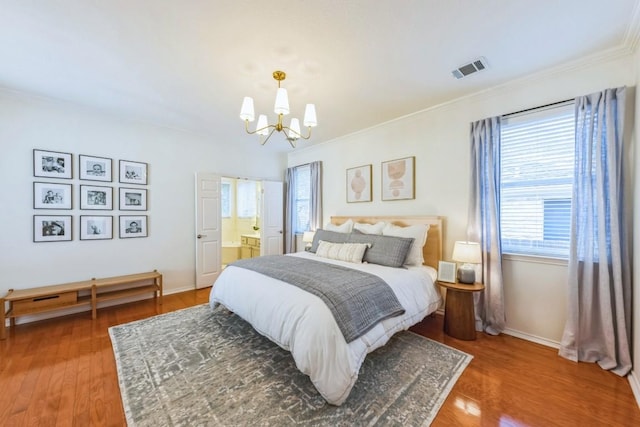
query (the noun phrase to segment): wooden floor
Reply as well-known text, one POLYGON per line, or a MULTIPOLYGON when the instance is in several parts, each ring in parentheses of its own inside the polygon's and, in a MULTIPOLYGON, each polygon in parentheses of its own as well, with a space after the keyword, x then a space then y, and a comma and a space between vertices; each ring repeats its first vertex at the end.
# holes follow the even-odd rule
MULTIPOLYGON (((461 341, 442 334, 442 316, 429 317, 411 330, 471 354, 474 358, 454 387, 432 425, 439 426, 640 426, 640 412, 627 380, 602 370, 596 365, 571 362, 559 357, 556 350, 509 336, 492 337, 479 333, 477 341, 461 341)), ((164 296, 164 305, 159 308, 150 300, 98 310, 98 319, 92 322, 90 312, 18 326, 9 332, 9 339, 0 342, 0 426, 125 426, 112 348, 107 329, 111 326, 207 302, 209 289, 164 296)))

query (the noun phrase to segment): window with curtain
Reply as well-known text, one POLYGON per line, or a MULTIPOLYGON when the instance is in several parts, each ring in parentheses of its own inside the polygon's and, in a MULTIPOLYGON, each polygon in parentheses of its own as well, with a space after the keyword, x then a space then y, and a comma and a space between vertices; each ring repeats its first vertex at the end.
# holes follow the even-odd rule
POLYGON ((302 233, 310 229, 310 206, 311 182, 310 165, 306 164, 295 168, 295 185, 294 204, 293 215, 294 233, 302 233))
POLYGON ((237 181, 237 216, 240 218, 254 218, 257 214, 257 187, 255 181, 237 181))
POLYGON ((573 101, 550 107, 545 107, 503 118, 501 127, 500 206, 502 253, 543 256, 558 258, 568 258, 570 238, 572 184, 574 175, 575 115, 573 101))

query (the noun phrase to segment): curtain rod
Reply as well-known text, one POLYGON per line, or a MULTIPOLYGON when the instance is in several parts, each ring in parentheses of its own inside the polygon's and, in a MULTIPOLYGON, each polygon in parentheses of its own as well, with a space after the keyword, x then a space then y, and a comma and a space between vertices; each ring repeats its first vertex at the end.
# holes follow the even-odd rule
POLYGON ((506 114, 504 114, 500 117, 506 117, 514 115, 531 111, 543 108, 550 107, 561 104, 576 100, 574 99, 576 98, 570 98, 572 99, 568 99, 551 103, 544 105, 530 108, 506 114))

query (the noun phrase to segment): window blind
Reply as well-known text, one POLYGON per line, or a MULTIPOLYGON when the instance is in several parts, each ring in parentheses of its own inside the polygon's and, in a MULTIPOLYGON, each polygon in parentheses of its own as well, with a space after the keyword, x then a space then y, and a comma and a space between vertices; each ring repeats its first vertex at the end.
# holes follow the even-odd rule
POLYGON ((503 253, 545 256, 560 258, 568 258, 570 230, 572 187, 574 168, 575 119, 574 114, 574 101, 555 106, 543 108, 504 118, 501 125, 500 216, 502 247, 503 253))
POLYGON ((311 185, 310 181, 311 177, 310 172, 310 167, 308 164, 295 168, 295 200, 294 213, 295 217, 293 222, 295 228, 294 233, 302 233, 309 230, 310 212, 310 201, 311 185))

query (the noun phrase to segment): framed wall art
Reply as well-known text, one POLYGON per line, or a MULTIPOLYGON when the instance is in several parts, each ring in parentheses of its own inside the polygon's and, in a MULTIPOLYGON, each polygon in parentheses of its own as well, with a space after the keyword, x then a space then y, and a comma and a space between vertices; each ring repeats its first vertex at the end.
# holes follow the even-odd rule
POLYGON ((34 209, 60 209, 67 210, 72 209, 72 185, 50 182, 33 182, 33 205, 34 209))
POLYGON ((129 215, 125 216, 124 215, 119 217, 119 238, 125 238, 148 237, 148 218, 146 215, 138 216, 129 215))
POLYGON ((80 185, 80 209, 89 210, 113 210, 113 188, 111 187, 100 186, 80 185))
POLYGON ((119 190, 119 210, 132 210, 147 211, 147 189, 128 188, 124 188, 122 186, 119 190))
POLYGON ((351 168, 346 170, 347 198, 347 203, 366 202, 372 202, 372 189, 371 184, 372 178, 372 164, 351 168))
POLYGON ((72 216, 70 215, 59 216, 41 215, 34 215, 33 234, 33 242, 47 242, 68 241, 72 241, 72 216))
POLYGON ((128 161, 124 160, 120 160, 119 165, 119 181, 122 183, 145 185, 147 184, 147 172, 148 167, 147 163, 128 161))
POLYGON ((415 199, 415 156, 382 162, 382 201, 411 199, 415 199))
POLYGON ((33 149, 33 173, 35 177, 70 179, 72 178, 72 153, 67 153, 33 149))
POLYGON ((79 155, 78 165, 79 163, 79 179, 84 180, 111 182, 112 180, 112 159, 85 155, 79 155))
POLYGON ((113 239, 113 216, 80 216, 80 240, 88 240, 113 239))

